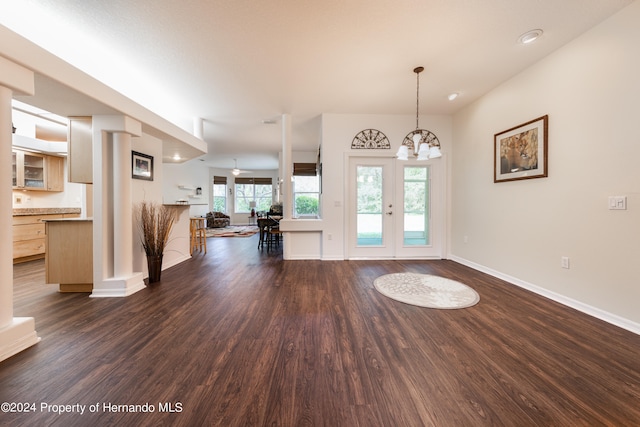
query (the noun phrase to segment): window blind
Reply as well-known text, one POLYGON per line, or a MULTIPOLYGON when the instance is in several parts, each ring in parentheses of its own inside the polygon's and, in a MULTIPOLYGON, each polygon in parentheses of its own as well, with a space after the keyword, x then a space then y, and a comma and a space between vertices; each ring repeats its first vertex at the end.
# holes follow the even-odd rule
POLYGON ((272 185, 272 178, 267 178, 251 177, 247 178, 243 177, 236 177, 235 179, 235 183, 238 184, 247 184, 268 185, 272 185))
POLYGON ((317 163, 293 163, 293 176, 317 176, 317 163))

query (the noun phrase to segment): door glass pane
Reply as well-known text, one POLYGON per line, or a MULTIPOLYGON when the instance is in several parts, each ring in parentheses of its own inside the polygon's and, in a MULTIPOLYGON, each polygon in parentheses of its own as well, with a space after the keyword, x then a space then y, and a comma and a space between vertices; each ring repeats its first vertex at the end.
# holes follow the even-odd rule
POLYGON ((383 182, 382 176, 383 168, 380 166, 357 166, 356 170, 357 214, 357 246, 363 246, 382 245, 383 237, 382 231, 383 223, 383 200, 382 202, 383 182))
POLYGON ((428 201, 429 199, 428 166, 412 167, 404 167, 404 220, 403 241, 405 246, 429 245, 429 222, 428 201))

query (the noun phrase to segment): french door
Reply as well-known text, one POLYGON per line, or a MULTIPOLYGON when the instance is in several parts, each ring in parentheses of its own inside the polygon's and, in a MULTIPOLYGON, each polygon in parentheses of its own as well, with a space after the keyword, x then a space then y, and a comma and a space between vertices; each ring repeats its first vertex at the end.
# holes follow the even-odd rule
POLYGON ((369 158, 351 157, 349 163, 349 187, 348 256, 353 259, 360 258, 442 258, 442 205, 439 186, 439 164, 435 162, 405 162, 387 158, 369 158))

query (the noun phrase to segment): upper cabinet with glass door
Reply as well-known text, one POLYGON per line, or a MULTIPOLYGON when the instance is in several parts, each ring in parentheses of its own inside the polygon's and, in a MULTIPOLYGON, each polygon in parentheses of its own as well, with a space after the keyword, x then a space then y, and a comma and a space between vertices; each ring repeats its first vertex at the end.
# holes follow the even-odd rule
POLYGON ((15 173, 14 174, 13 184, 14 188, 23 189, 36 189, 45 190, 45 160, 44 156, 39 154, 20 151, 14 151, 13 154, 15 173))
POLYGON ((63 168, 59 166, 64 162, 62 158, 18 150, 12 151, 12 185, 14 189, 48 191, 63 191, 64 187, 62 174, 64 173, 63 168))

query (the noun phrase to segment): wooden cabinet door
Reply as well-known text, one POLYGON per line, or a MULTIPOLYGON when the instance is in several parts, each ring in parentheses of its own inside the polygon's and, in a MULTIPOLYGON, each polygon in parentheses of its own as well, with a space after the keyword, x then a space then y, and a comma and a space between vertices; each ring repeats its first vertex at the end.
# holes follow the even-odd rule
POLYGON ((13 242, 13 260, 28 257, 34 258, 38 256, 41 258, 45 253, 45 237, 43 236, 42 238, 20 241, 13 242))
POLYGON ((55 156, 47 156, 46 160, 47 180, 47 191, 58 192, 64 191, 64 158, 55 156))
POLYGON ((13 239, 13 255, 14 263, 26 261, 43 257, 46 251, 46 232, 45 221, 49 219, 55 219, 62 218, 63 214, 54 214, 50 215, 36 215, 14 216, 12 229, 13 239))
POLYGON ((31 240, 40 238, 44 238, 45 234, 45 225, 44 221, 39 223, 33 223, 29 224, 15 225, 12 227, 13 233, 13 242, 20 241, 31 240))
POLYGON ((70 117, 68 129, 68 155, 67 159, 68 175, 68 182, 92 184, 92 161, 93 157, 92 142, 92 117, 70 117))

